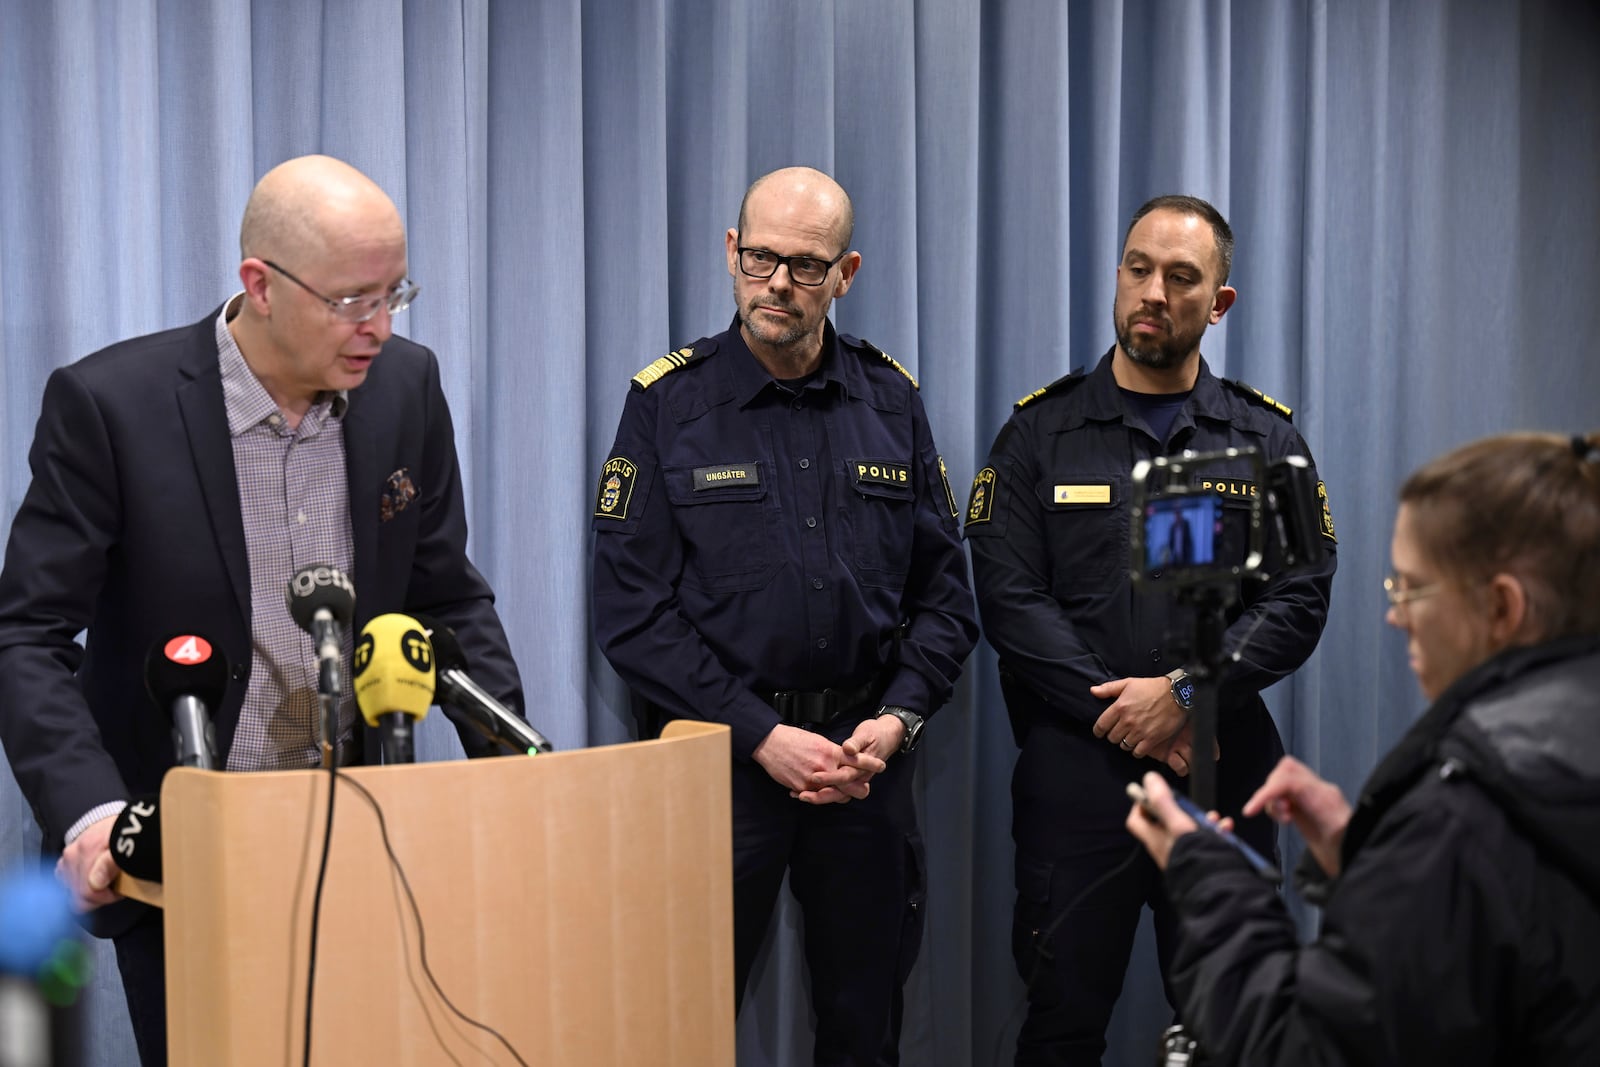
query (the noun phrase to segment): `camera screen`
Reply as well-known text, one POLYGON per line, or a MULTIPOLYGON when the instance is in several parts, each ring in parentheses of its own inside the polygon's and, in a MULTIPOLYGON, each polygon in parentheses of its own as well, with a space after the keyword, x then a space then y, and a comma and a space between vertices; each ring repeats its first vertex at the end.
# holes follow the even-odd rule
POLYGON ((1209 494, 1181 494, 1151 498, 1145 504, 1145 569, 1152 572, 1175 568, 1206 567, 1216 562, 1216 546, 1221 534, 1219 509, 1216 496, 1209 494))

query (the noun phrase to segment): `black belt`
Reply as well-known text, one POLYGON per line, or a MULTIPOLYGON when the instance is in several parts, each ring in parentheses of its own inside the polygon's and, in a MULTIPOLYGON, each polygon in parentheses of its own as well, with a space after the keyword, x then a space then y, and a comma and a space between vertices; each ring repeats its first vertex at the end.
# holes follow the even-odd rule
POLYGON ((875 711, 887 686, 889 671, 885 671, 853 688, 829 688, 818 691, 786 690, 757 694, 781 716, 785 724, 804 728, 825 727, 842 720, 855 717, 869 709, 875 711))

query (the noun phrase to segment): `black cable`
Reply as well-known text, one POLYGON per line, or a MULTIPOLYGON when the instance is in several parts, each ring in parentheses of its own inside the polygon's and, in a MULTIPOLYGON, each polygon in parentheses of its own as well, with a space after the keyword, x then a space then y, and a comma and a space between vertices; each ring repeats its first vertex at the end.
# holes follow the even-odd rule
POLYGON ((328 797, 325 828, 313 901, 308 959, 303 1052, 303 1066, 309 1067, 312 1036, 313 1008, 320 914, 328 859, 330 854, 337 775, 336 759, 329 763, 328 797))
POLYGON ((392 868, 399 878, 417 926, 418 938, 418 954, 425 976, 439 998, 456 1017, 467 1024, 491 1035, 500 1042, 522 1067, 528 1067, 527 1063, 506 1038, 495 1029, 468 1016, 455 1006, 439 984, 432 972, 426 958, 425 930, 419 908, 402 866, 392 847, 381 807, 369 791, 356 780, 335 770, 336 779, 353 787, 372 808, 378 819, 381 838, 392 868))
MULTIPOLYGON (((399 931, 408 984, 422 1009, 426 1021, 437 1044, 455 1067, 463 1067, 462 1063, 449 1048, 437 1022, 416 974, 413 964, 407 927, 401 907, 401 893, 399 881, 391 870, 389 881, 396 916, 400 919, 399 931)), ((468 1045, 484 1059, 490 1058, 470 1041, 453 1019, 445 1014, 444 1018, 456 1039, 468 1045)))
POLYGON ((1125 871, 1143 851, 1143 844, 1135 844, 1125 860, 1093 881, 1068 902, 1051 922, 1035 939, 1035 957, 1034 964, 1026 981, 1023 995, 999 1031, 992 1063, 999 1067, 1004 1049, 1004 1039, 1019 1014, 1026 1009, 1033 988, 1038 979, 1044 959, 1050 955, 1046 947, 1050 939, 1062 923, 1088 895, 1125 871))

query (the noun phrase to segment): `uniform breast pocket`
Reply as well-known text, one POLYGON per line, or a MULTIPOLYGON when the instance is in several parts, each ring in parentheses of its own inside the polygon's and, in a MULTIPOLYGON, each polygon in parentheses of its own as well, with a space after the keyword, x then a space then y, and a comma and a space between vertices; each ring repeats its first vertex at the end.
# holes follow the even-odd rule
POLYGON ((753 462, 716 468, 669 467, 662 470, 666 492, 685 551, 683 582, 704 591, 721 592, 761 588, 770 581, 777 568, 767 483, 772 472, 763 464, 753 462))
POLYGON ((864 585, 895 587, 904 585, 913 550, 915 527, 915 492, 909 464, 888 462, 872 464, 851 460, 839 468, 843 482, 844 520, 849 533, 851 560, 855 572, 864 585), (866 474, 858 473, 858 467, 866 467, 866 474))
POLYGON ((1044 522, 1053 567, 1052 586, 1058 596, 1113 581, 1127 572, 1129 555, 1128 480, 1125 474, 1100 472, 1055 473, 1035 487, 1045 517, 1044 522))

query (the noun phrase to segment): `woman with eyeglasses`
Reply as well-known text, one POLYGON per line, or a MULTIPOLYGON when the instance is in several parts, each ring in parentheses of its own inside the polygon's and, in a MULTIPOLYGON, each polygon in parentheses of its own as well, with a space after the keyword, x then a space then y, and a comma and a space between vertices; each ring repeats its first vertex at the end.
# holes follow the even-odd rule
POLYGON ((1216 834, 1199 832, 1158 775, 1145 777, 1148 808, 1134 807, 1126 823, 1163 869, 1182 926, 1172 974, 1182 1016, 1212 1062, 1220 1064, 1567 1065, 1600 1063, 1600 432, 1581 438, 1519 433, 1474 442, 1431 462, 1405 481, 1395 523, 1387 621, 1407 635, 1411 666, 1431 706, 1371 775, 1353 809, 1338 788, 1286 757, 1242 810, 1296 825, 1309 845, 1301 873, 1319 879, 1324 913, 1319 939, 1302 946, 1282 901, 1216 834))

